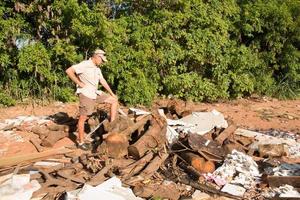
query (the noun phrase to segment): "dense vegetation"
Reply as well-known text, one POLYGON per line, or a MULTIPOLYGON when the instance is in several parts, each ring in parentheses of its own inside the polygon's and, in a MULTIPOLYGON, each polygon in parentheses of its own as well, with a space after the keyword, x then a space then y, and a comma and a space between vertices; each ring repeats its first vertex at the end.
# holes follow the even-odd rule
POLYGON ((108 81, 123 102, 131 104, 149 104, 156 95, 172 95, 176 97, 198 101, 210 101, 247 96, 253 94, 266 95, 287 98, 296 98, 300 96, 300 0, 114 0, 22 0, 1 0, 0 8, 0 104, 12 106, 16 102, 31 99, 54 99, 62 101, 74 101, 74 84, 66 77, 65 69, 75 63, 87 58, 95 48, 102 48, 107 52, 109 61, 102 69, 108 81))

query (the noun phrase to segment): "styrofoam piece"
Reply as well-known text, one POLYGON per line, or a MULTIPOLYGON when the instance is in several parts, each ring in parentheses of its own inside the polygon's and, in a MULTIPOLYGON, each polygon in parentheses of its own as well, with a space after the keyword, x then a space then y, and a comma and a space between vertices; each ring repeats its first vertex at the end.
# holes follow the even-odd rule
POLYGON ((202 135, 208 132, 214 128, 214 127, 223 128, 227 128, 228 124, 223 115, 219 112, 215 110, 213 110, 210 112, 194 112, 190 115, 189 115, 177 120, 167 119, 162 109, 159 109, 159 114, 165 118, 166 119, 169 126, 177 126, 177 130, 178 129, 186 133, 196 133, 202 135))
POLYGON ((214 128, 214 127, 221 128, 227 128, 228 124, 223 115, 219 112, 215 110, 214 110, 210 112, 194 112, 190 115, 184 117, 179 120, 189 125, 186 129, 188 132, 195 133, 202 135, 208 132, 214 128))
POLYGON ((121 180, 116 177, 113 177, 101 184, 95 187, 91 186, 87 184, 84 185, 83 188, 68 192, 67 191, 66 200, 98 200, 100 196, 102 200, 143 200, 140 198, 135 196, 131 189, 129 188, 122 187, 122 185, 121 180))
POLYGON ((37 190, 41 187, 38 181, 34 180, 30 181, 30 174, 23 174, 19 175, 12 175, 12 177, 0 185, 0 199, 3 200, 14 200, 19 199, 26 200, 30 200, 31 197, 33 192, 37 190))
POLYGON ((246 190, 246 189, 240 186, 227 183, 221 190, 223 192, 225 192, 233 195, 242 197, 244 194, 246 190))

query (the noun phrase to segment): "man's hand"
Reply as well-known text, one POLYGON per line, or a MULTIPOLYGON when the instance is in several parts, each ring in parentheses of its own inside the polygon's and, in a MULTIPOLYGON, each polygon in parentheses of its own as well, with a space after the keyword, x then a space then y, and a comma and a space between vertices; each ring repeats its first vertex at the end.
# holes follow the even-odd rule
POLYGON ((117 95, 113 94, 110 95, 116 99, 118 99, 117 95))
POLYGON ((85 84, 82 82, 80 80, 77 76, 74 69, 71 67, 69 67, 66 71, 67 74, 73 82, 77 84, 78 86, 82 88, 85 87, 85 84))
POLYGON ((81 88, 85 87, 85 84, 84 83, 80 81, 78 84, 79 87, 81 88))

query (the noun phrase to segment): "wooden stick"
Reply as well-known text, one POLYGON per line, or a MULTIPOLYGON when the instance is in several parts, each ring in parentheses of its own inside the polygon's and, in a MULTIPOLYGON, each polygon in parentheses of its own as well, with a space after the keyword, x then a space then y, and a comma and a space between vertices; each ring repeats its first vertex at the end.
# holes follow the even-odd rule
POLYGON ((68 149, 67 149, 64 147, 56 149, 52 149, 37 153, 24 154, 22 155, 14 156, 3 158, 0 159, 0 168, 16 165, 20 163, 27 162, 31 162, 35 160, 40 159, 51 156, 55 155, 69 153, 73 151, 68 149))
POLYGON ((94 176, 90 179, 87 183, 93 186, 97 186, 98 185, 107 179, 105 176, 109 171, 109 170, 113 168, 115 164, 113 160, 112 162, 108 164, 102 169, 94 176))
POLYGON ((43 151, 45 147, 42 147, 39 142, 35 139, 31 138, 29 141, 32 143, 38 152, 42 152, 43 151))
POLYGON ((151 115, 149 115, 145 117, 144 118, 137 122, 132 126, 128 127, 128 128, 121 132, 121 134, 123 134, 127 136, 129 136, 135 131, 146 124, 148 120, 152 119, 151 118, 151 115))
POLYGON ((151 122, 152 125, 150 127, 139 140, 128 148, 128 153, 136 159, 138 159, 142 157, 147 151, 154 149, 161 149, 164 145, 166 141, 166 134, 167 128, 166 124, 160 124, 159 120, 155 119, 154 118, 151 122))
POLYGON ((149 178, 155 173, 168 157, 169 155, 169 154, 164 152, 164 153, 160 154, 162 155, 157 155, 147 166, 140 174, 144 179, 148 179, 149 178))
POLYGON ((214 140, 216 141, 221 145, 223 144, 224 140, 230 137, 230 135, 232 135, 235 131, 238 128, 233 124, 231 125, 218 135, 216 139, 214 140))
POLYGON ((124 179, 128 179, 133 176, 140 172, 144 167, 144 166, 148 164, 153 157, 153 152, 149 152, 149 153, 139 160, 132 164, 127 166, 126 168, 120 169, 121 176, 122 174, 124 178, 124 179))

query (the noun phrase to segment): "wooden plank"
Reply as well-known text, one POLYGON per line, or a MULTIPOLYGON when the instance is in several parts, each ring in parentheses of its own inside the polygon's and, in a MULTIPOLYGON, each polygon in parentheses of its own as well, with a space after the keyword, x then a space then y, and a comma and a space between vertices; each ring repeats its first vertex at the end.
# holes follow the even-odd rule
POLYGON ((300 188, 300 176, 268 176, 267 178, 269 185, 269 186, 274 187, 279 187, 279 186, 287 184, 292 186, 296 188, 300 188))
POLYGON ((216 141, 221 145, 223 144, 224 140, 228 138, 236 131, 237 127, 233 124, 231 125, 218 135, 216 139, 214 140, 216 141))
POLYGON ((17 165, 17 164, 25 162, 30 162, 47 157, 55 155, 69 153, 73 151, 64 147, 61 147, 61 148, 46 150, 47 151, 32 153, 14 156, 1 158, 0 161, 0 168, 17 165))

